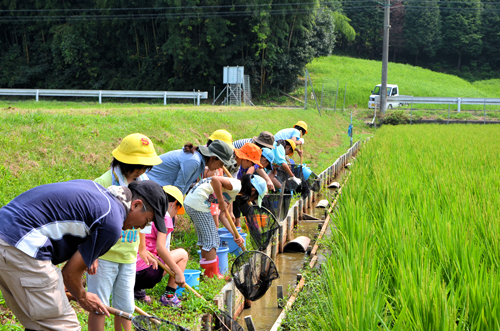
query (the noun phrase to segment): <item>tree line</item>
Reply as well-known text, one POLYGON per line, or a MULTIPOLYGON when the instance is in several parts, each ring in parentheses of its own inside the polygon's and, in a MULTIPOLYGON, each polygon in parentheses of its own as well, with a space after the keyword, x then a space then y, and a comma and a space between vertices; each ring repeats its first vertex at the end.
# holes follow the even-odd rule
MULTIPOLYGON (((478 78, 487 78, 500 77, 500 54, 497 49, 500 44, 500 3, 495 0, 442 0, 436 1, 404 0, 395 0, 391 2, 390 37, 390 61, 427 67, 436 71, 449 71, 471 80, 475 74, 478 78)), ((356 38, 351 42, 340 40, 336 52, 345 53, 369 59, 381 59, 382 45, 383 11, 382 1, 374 5, 373 1, 355 2, 347 0, 342 2, 342 7, 346 12, 352 26, 356 31, 356 38)))
MULTIPOLYGON (((245 66, 245 74, 250 75, 252 90, 263 95, 276 88, 288 91, 296 87, 298 75, 303 74, 305 66, 315 57, 338 53, 377 60, 381 59, 383 7, 379 1, 327 0, 184 0, 127 1, 123 0, 4 0, 0 5, 0 87, 25 88, 147 90, 210 90, 213 85, 222 85, 222 67, 227 66, 245 66)), ((447 66, 457 70, 474 68, 493 76, 499 76, 500 54, 497 50, 500 40, 500 6, 493 0, 443 0, 435 1, 413 0, 393 0, 391 5, 390 60, 440 69, 447 66)))
MULTIPOLYGON (((5 0, 0 5, 0 86, 18 88, 112 89, 121 90, 209 90, 214 84, 222 84, 223 66, 245 66, 245 73, 251 76, 253 90, 264 94, 268 88, 292 89, 305 67, 314 57, 331 54, 338 34, 333 21, 348 19, 336 10, 340 3, 321 4, 319 0, 306 1, 299 3, 295 0, 158 0, 154 1, 94 0, 52 0, 48 1, 28 0, 5 0)), ((348 24, 343 29, 347 37, 355 35, 348 24)))

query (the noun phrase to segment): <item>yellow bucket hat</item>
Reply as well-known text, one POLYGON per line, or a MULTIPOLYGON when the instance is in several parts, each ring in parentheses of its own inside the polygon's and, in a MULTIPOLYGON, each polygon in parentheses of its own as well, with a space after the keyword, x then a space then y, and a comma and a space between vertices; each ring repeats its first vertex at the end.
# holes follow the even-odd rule
POLYGON ((162 163, 162 160, 157 155, 152 142, 147 136, 139 133, 135 133, 127 136, 122 140, 120 144, 111 154, 119 161, 126 164, 131 164, 149 166, 157 165, 162 163))
POLYGON ((234 149, 232 142, 233 141, 232 136, 229 132, 223 129, 220 129, 213 132, 209 139, 213 141, 218 140, 220 140, 226 143, 233 149, 234 149))
POLYGON ((170 185, 166 186, 163 186, 163 190, 168 194, 173 197, 181 204, 181 208, 179 210, 177 214, 180 215, 184 214, 185 212, 183 201, 183 197, 182 193, 177 187, 170 185))
POLYGON ((287 155, 289 156, 293 155, 294 151, 296 150, 296 146, 295 142, 291 139, 286 139, 286 141, 290 144, 292 148, 292 152, 289 154, 287 155))
POLYGON ((295 126, 299 126, 303 128, 305 131, 306 134, 307 132, 307 124, 303 121, 298 121, 295 125, 295 126))

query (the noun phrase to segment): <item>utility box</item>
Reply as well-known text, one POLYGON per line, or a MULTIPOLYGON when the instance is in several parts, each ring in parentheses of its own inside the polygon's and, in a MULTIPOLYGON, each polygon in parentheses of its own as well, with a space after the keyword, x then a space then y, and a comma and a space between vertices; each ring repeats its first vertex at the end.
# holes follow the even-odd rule
POLYGON ((223 68, 223 84, 244 84, 244 67, 242 66, 228 66, 223 68))

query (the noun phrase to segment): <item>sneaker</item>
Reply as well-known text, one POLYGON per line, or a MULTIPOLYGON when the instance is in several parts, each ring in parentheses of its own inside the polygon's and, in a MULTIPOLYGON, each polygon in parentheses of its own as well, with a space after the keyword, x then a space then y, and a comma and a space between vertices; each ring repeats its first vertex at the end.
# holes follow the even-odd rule
POLYGON ((149 304, 151 303, 151 298, 147 295, 145 290, 140 290, 138 291, 134 291, 134 299, 149 304))
POLYGON ((178 307, 180 308, 181 306, 181 302, 180 300, 175 293, 169 293, 165 292, 163 296, 160 299, 161 304, 165 306, 178 307))

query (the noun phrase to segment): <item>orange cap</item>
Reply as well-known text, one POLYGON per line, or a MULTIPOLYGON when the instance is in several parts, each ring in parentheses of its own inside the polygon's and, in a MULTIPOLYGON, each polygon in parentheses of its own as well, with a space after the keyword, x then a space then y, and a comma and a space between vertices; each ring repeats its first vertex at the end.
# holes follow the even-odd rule
POLYGON ((234 151, 237 157, 248 160, 255 164, 260 165, 258 166, 263 167, 261 163, 260 164, 260 159, 262 154, 262 150, 256 145, 252 143, 246 143, 239 149, 235 149, 234 151))

